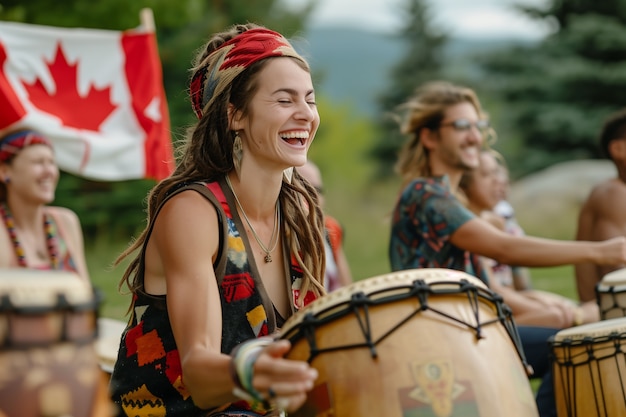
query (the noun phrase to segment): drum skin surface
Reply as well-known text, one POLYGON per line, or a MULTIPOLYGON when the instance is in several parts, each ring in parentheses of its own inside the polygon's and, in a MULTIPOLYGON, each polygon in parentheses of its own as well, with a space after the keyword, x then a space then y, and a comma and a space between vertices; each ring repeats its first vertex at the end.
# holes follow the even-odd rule
POLYGON ((63 416, 86 417, 110 417, 113 410, 103 390, 95 347, 97 313, 99 302, 91 285, 72 273, 21 269, 0 269, 0 393, 0 417, 58 417, 63 416))
POLYGON ((562 330, 550 339, 553 359, 555 395, 558 417, 609 417, 626 415, 626 318, 622 317, 583 325, 562 330))
POLYGON ((96 349, 101 370, 110 377, 112 373, 117 357, 120 340, 126 326, 125 322, 118 320, 104 317, 98 318, 98 338, 96 342, 96 349))
POLYGON ((530 417, 538 415, 534 398, 517 344, 509 331, 517 337, 516 329, 508 329, 499 318, 500 303, 491 299, 494 294, 479 280, 465 273, 444 269, 420 269, 378 276, 353 283, 317 300, 288 320, 281 335, 292 342, 292 349, 286 357, 308 361, 319 373, 319 377, 304 406, 289 416, 304 417, 336 416, 340 417, 375 416, 398 417, 479 417, 530 417))

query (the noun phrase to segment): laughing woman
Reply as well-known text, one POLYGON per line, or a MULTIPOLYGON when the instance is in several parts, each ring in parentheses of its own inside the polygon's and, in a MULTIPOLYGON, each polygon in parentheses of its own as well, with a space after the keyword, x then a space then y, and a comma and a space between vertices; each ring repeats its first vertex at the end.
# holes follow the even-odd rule
POLYGON ((287 340, 275 341, 270 337, 296 311, 323 294, 324 252, 322 215, 313 189, 291 168, 303 165, 320 121, 308 64, 281 34, 251 24, 235 26, 212 37, 195 60, 189 90, 197 122, 190 130, 176 171, 150 191, 148 227, 120 258, 139 250, 120 283, 129 286, 133 294, 129 324, 123 335, 111 383, 113 398, 127 416, 238 416, 279 415, 300 408, 318 373, 305 362, 283 359, 290 346, 287 340))

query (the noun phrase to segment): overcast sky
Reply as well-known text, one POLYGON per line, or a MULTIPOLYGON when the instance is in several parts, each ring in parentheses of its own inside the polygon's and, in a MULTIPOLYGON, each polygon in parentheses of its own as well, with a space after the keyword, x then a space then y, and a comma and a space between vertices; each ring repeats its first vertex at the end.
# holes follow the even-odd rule
MULTIPOLYGON (((512 37, 539 38, 546 34, 547 29, 528 19, 512 9, 512 4, 517 3, 536 5, 544 4, 546 0, 430 0, 434 22, 452 31, 453 35, 463 37, 503 36, 512 37)), ((329 25, 346 25, 385 31, 392 31, 401 20, 399 9, 405 0, 318 0, 319 4, 312 17, 312 24, 316 26, 329 25)), ((304 0, 283 0, 288 6, 297 7, 302 4, 304 0)))

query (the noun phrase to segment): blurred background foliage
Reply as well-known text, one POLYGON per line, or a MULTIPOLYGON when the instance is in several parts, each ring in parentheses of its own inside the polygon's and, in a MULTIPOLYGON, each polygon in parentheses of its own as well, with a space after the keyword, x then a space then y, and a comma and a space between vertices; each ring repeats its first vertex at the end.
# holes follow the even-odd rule
MULTIPOLYGON (((398 133, 398 126, 391 114, 423 81, 444 79, 475 88, 500 137, 494 146, 504 154, 515 179, 562 161, 602 157, 595 140, 605 116, 624 106, 623 92, 626 88, 626 0, 546 0, 544 8, 517 6, 517 12, 542 21, 551 28, 550 34, 538 41, 492 47, 472 53, 451 54, 451 39, 445 28, 433 24, 431 2, 424 0, 405 0, 397 12, 404 19, 399 28, 389 28, 402 48, 400 56, 385 77, 383 90, 375 99, 377 109, 373 115, 363 113, 352 105, 332 100, 328 91, 318 90, 318 100, 322 123, 310 156, 321 167, 326 183, 328 210, 343 222, 347 231, 346 251, 356 279, 387 272, 388 215, 394 203, 397 185, 392 169, 403 138, 398 133)), ((0 19, 46 25, 124 30, 139 26, 139 11, 146 6, 153 9, 168 101, 174 144, 183 139, 185 130, 194 120, 187 98, 188 69, 197 49, 213 33, 235 23, 251 21, 265 25, 290 37, 306 39, 311 12, 321 0, 306 0, 300 8, 287 7, 288 0, 86 0, 2 0, 0 4, 0 19)), ((91 272, 95 276, 104 273, 117 253, 145 224, 145 198, 154 181, 144 180, 103 183, 83 179, 63 173, 55 204, 68 206, 78 213, 84 228, 91 272)), ((359 79, 359 68, 349 68, 350 74, 361 83, 371 83, 369 79, 359 79)), ((318 68, 314 76, 316 83, 328 75, 318 68)))

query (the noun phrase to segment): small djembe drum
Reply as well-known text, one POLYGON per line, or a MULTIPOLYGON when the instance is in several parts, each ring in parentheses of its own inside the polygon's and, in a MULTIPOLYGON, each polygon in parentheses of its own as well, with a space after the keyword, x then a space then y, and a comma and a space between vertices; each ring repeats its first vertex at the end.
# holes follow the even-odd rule
POLYGON ((626 317, 626 267, 606 274, 596 286, 596 297, 600 312, 600 316, 601 320, 623 317, 626 317))
POLYGON ((96 325, 99 299, 90 284, 73 273, 22 269, 0 269, 0 404, 0 416, 15 417, 110 417, 113 411, 106 388, 102 386, 97 357, 94 346, 97 335, 96 325))
POLYGON ((121 337, 126 325, 123 321, 102 317, 98 319, 98 338, 96 342, 96 351, 98 356, 98 360, 103 379, 108 387, 110 379, 117 357, 121 337))
POLYGON ((550 339, 553 357, 554 383, 558 417, 609 417, 626 415, 626 317, 621 317, 569 328, 560 331, 550 339))

